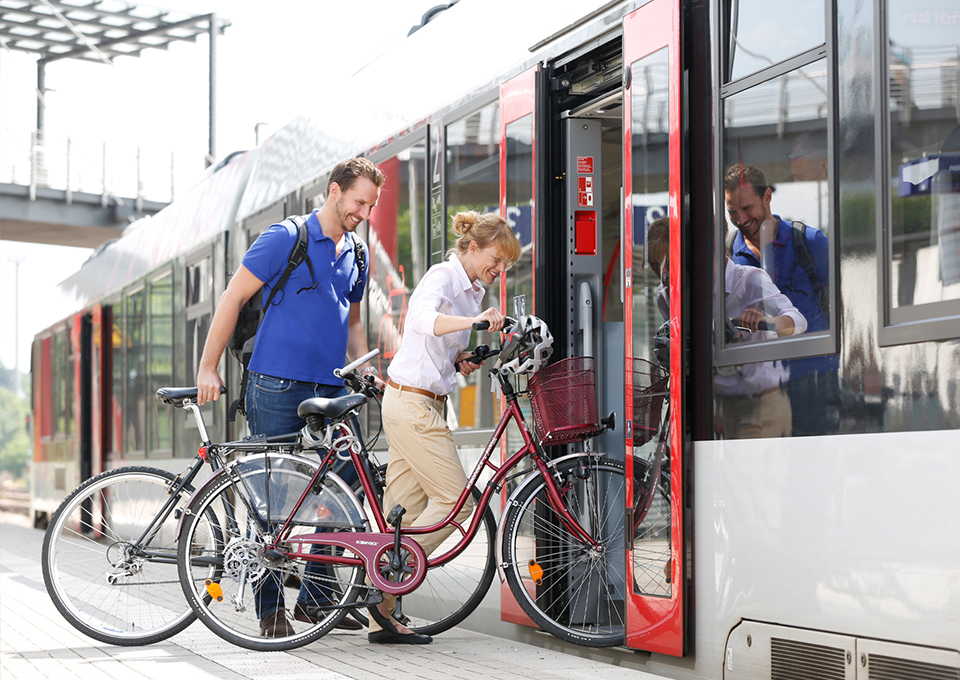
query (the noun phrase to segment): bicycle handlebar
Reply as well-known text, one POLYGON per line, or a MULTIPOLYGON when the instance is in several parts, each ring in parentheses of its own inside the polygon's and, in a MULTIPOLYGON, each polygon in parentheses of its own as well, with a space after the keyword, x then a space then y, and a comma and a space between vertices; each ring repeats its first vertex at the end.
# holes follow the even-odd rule
POLYGON ((334 375, 339 378, 343 378, 345 374, 351 373, 354 369, 370 360, 380 352, 379 348, 375 348, 361 357, 341 368, 334 369, 334 375))
MULTIPOLYGON (((481 331, 489 329, 490 324, 489 321, 483 320, 485 321, 475 322, 472 325, 472 329, 476 331, 481 331)), ((510 317, 506 316, 504 317, 505 321, 504 328, 516 325, 516 320, 510 317)))

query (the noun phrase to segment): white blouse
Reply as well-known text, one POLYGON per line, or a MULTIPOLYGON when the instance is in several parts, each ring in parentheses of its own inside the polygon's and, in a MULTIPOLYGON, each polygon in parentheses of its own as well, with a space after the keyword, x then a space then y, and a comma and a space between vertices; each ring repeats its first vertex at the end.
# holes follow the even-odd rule
POLYGON ((457 381, 454 363, 459 353, 467 349, 471 333, 470 329, 438 336, 434 332, 435 322, 440 315, 474 317, 478 315, 485 291, 479 281, 471 283, 458 257, 452 255, 448 260, 431 267, 420 281, 410 299, 399 349, 388 369, 387 374, 395 383, 427 390, 440 395, 447 395, 454 391, 457 381))
MULTIPOLYGON (((727 257, 725 272, 725 314, 730 317, 739 317, 747 308, 759 309, 767 317, 788 316, 794 321, 794 334, 803 333, 807 328, 807 321, 787 297, 780 291, 766 272, 761 268, 735 264, 727 257)), ((715 386, 717 393, 724 395, 755 396, 789 380, 789 368, 780 360, 746 364, 729 373, 718 373, 715 377, 715 386)), ((745 342, 777 338, 776 331, 758 331, 746 335, 745 342)))

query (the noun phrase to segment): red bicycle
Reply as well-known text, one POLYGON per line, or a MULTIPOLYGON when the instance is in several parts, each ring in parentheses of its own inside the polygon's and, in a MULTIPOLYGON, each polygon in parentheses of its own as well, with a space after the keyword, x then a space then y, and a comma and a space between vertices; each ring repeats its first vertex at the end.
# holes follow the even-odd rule
MULTIPOLYGON (((366 509, 332 469, 338 457, 349 457, 358 468, 365 498, 378 499, 378 489, 362 460, 362 448, 345 424, 368 399, 364 394, 304 401, 298 409, 324 456, 319 465, 309 466, 292 454, 251 456, 245 465, 227 467, 198 490, 184 514, 179 546, 180 583, 198 618, 225 640, 254 650, 288 649, 308 643, 327 633, 348 610, 367 606, 374 617, 383 592, 398 596, 394 619, 405 622, 404 609, 428 575, 458 557, 481 531, 492 499, 506 484, 519 479, 506 504, 497 535, 496 566, 525 612, 542 628, 567 641, 589 646, 610 646, 622 643, 625 631, 625 483, 623 462, 585 451, 550 459, 544 448, 579 442, 615 426, 613 417, 598 419, 593 358, 569 358, 541 368, 546 326, 534 317, 523 317, 507 334, 509 341, 499 350, 478 346, 470 360, 478 363, 497 355, 498 362, 491 372, 507 404, 455 507, 444 521, 429 527, 401 527, 399 506, 386 514, 375 501, 366 509), (328 614, 327 623, 272 639, 259 636, 256 601, 264 579, 278 575, 327 593, 327 602, 317 609, 328 614), (454 525, 455 544, 428 558, 413 537, 454 525), (502 466, 490 459, 512 423, 521 442, 502 466), (463 526, 453 520, 470 495, 479 493, 475 512, 463 526), (223 518, 220 537, 206 535, 209 523, 200 519, 213 513, 223 518), (529 396, 537 433, 528 426, 520 398, 529 396), (523 388, 513 386, 515 377, 534 367, 523 388), (525 460, 532 467, 517 470, 525 460), (486 470, 490 479, 479 481, 486 470)), ((478 605, 491 580, 485 577, 461 611, 464 617, 478 605)))

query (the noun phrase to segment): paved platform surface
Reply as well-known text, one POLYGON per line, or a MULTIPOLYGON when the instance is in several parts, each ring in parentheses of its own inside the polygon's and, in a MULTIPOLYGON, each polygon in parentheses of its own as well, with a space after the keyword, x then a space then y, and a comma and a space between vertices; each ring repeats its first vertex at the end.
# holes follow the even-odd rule
POLYGON ((333 632, 313 644, 288 652, 254 652, 227 644, 198 623, 163 643, 140 647, 118 647, 97 642, 80 634, 61 617, 44 590, 40 560, 43 532, 30 528, 23 517, 4 513, 0 517, 0 680, 21 680, 44 678, 55 680, 192 680, 196 679, 321 680, 531 680, 656 680, 659 676, 457 628, 436 637, 428 646, 376 646, 366 643, 366 632, 333 632))

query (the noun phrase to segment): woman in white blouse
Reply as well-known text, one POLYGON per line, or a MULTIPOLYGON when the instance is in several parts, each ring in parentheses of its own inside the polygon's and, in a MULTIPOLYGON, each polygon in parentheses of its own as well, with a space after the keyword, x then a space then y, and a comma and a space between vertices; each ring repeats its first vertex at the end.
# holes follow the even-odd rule
MULTIPOLYGON (((460 236, 445 262, 432 266, 420 281, 410 299, 400 348, 390 365, 382 410, 383 423, 390 448, 383 508, 388 513, 397 503, 405 507, 404 526, 429 526, 443 521, 452 511, 467 482, 444 412, 445 401, 457 383, 455 363, 470 354, 466 351, 474 322, 489 321, 489 331, 501 331, 505 319, 497 308, 479 309, 486 292, 481 284, 492 285, 521 255, 521 245, 505 220, 494 213, 463 212, 453 217, 453 228, 460 236)), ((398 623, 385 630, 372 618, 368 640, 377 643, 424 644, 431 642, 430 636, 415 634, 398 623)), ((416 537, 427 555, 437 548, 454 529, 450 528, 416 537)), ((462 523, 473 511, 472 498, 455 519, 462 523)), ((465 361, 459 365, 459 372, 465 376, 480 367, 465 361)), ((385 614, 393 608, 394 599, 386 595, 379 609, 385 614)))

